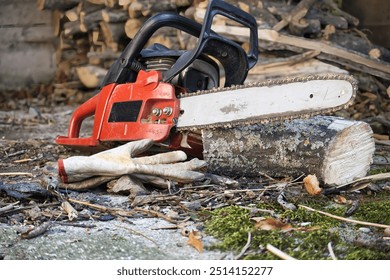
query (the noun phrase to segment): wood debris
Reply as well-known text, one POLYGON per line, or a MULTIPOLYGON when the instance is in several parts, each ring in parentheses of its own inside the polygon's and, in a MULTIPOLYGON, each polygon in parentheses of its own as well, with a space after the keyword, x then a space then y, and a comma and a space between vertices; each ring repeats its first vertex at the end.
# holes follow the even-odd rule
POLYGON ((311 195, 318 195, 322 192, 322 188, 320 188, 320 184, 318 180, 316 175, 314 174, 315 175, 310 175, 306 176, 303 180, 306 191, 311 195))

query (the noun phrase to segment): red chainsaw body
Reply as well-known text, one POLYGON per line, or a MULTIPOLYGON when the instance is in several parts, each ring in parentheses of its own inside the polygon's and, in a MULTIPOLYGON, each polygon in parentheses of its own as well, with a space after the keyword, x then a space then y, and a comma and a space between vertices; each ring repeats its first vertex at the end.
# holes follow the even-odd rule
POLYGON ((110 84, 103 87, 99 93, 77 108, 74 112, 71 119, 68 131, 68 136, 58 136, 56 142, 59 144, 76 148, 83 148, 104 146, 104 142, 121 141, 131 141, 150 138, 157 142, 162 142, 168 139, 172 129, 175 125, 180 112, 180 101, 176 96, 176 89, 174 85, 167 83, 161 82, 161 73, 157 71, 149 71, 151 72, 140 71, 134 83, 116 84, 110 84), (94 122, 92 134, 90 137, 79 138, 82 123, 87 117, 94 116, 94 122))

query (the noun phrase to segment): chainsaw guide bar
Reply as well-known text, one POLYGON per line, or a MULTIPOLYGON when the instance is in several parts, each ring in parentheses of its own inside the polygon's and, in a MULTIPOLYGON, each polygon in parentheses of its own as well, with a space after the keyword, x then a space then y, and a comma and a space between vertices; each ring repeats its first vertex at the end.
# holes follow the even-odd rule
POLYGON ((336 74, 323 74, 273 80, 245 85, 241 85, 183 94, 180 100, 180 108, 183 113, 179 118, 176 130, 181 131, 193 131, 201 129, 227 128, 258 123, 264 123, 309 117, 321 114, 328 114, 346 108, 352 104, 355 98, 357 90, 357 82, 352 76, 336 74))

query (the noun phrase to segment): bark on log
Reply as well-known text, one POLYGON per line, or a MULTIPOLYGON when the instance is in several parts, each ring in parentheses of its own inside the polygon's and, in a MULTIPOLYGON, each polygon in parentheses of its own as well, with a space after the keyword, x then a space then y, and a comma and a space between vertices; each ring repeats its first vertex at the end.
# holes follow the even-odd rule
POLYGON ((105 22, 111 22, 109 23, 120 22, 124 22, 128 19, 128 15, 127 11, 123 10, 117 10, 119 9, 114 10, 110 9, 104 9, 106 10, 102 10, 102 17, 105 22))
POLYGON ((299 119, 282 122, 239 127, 232 129, 226 129, 204 130, 202 134, 204 146, 204 157, 208 164, 210 172, 224 175, 257 176, 263 173, 276 177, 297 176, 304 174, 314 174, 326 185, 338 185, 348 183, 357 178, 365 176, 373 159, 375 145, 370 126, 366 123, 327 116, 318 116, 308 119, 299 119))
POLYGON ((40 10, 59 10, 64 11, 71 8, 75 6, 81 2, 81 0, 37 0, 36 5, 37 3, 37 9, 40 10))
POLYGON ((125 31, 124 24, 118 23, 108 23, 104 21, 100 22, 100 27, 102 32, 105 39, 105 43, 107 47, 114 51, 119 51, 119 45, 124 42, 124 40, 126 37, 125 31))

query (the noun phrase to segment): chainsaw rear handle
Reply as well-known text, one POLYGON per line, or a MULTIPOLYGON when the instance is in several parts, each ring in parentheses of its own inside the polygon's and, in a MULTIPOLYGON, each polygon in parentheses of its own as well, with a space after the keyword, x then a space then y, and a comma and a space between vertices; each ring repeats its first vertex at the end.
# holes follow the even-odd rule
POLYGON ((173 27, 199 38, 197 46, 194 50, 185 52, 172 67, 163 74, 163 81, 169 81, 195 60, 202 52, 212 56, 221 62, 225 69, 226 77, 225 86, 229 86, 233 84, 241 84, 245 80, 248 70, 256 64, 258 55, 257 28, 256 20, 252 16, 237 8, 220 0, 211 0, 205 16, 205 24, 202 25, 189 19, 174 13, 161 13, 151 17, 145 23, 139 30, 133 39, 126 47, 122 54, 113 64, 104 78, 102 86, 114 83, 120 84, 135 81, 138 71, 143 68, 136 59, 139 57, 141 51, 155 31, 163 27, 173 27), (220 36, 211 30, 212 18, 217 14, 221 14, 246 26, 250 29, 251 33, 250 40, 251 46, 248 56, 241 46, 232 41, 220 36))
MULTIPOLYGON (((257 23, 254 17, 240 9, 221 0, 210 0, 204 19, 201 32, 197 45, 193 50, 185 52, 184 54, 180 56, 176 62, 170 69, 163 73, 163 81, 170 81, 185 68, 189 66, 202 52, 208 48, 209 51, 216 50, 213 48, 218 46, 212 41, 216 41, 228 45, 234 45, 235 43, 217 34, 211 30, 213 20, 216 14, 220 14, 249 28, 250 32, 250 51, 244 56, 247 64, 244 69, 235 63, 233 73, 241 71, 244 71, 245 75, 239 84, 243 83, 246 77, 247 71, 257 64, 258 54, 258 34, 257 23)), ((228 56, 232 56, 232 54, 225 51, 222 55, 222 57, 228 56)), ((243 49, 237 43, 236 48, 239 49, 243 49)), ((225 71, 228 77, 229 71, 225 71)), ((226 85, 224 86, 230 86, 230 84, 226 85)), ((231 63, 235 61, 230 61, 231 63)))
POLYGON ((248 61, 248 65, 249 69, 253 68, 256 64, 258 59, 258 28, 256 20, 253 16, 234 6, 230 5, 225 2, 218 0, 211 0, 207 12, 205 16, 205 21, 203 24, 202 34, 200 36, 201 38, 214 36, 211 30, 212 25, 212 21, 215 15, 220 14, 249 28, 250 32, 250 37, 249 41, 250 45, 250 49, 247 55, 248 61))

